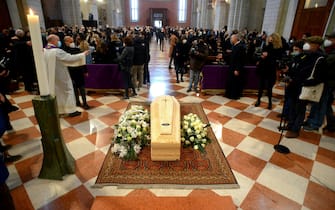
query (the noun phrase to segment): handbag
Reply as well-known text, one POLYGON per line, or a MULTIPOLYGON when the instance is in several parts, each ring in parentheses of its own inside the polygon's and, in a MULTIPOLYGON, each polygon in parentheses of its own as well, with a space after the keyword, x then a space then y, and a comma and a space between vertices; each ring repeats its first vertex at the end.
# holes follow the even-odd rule
MULTIPOLYGON (((312 86, 303 86, 300 94, 299 97, 300 100, 306 100, 314 102, 319 102, 324 88, 324 83, 322 83, 312 86)), ((317 64, 320 59, 324 57, 319 57, 316 61, 315 63, 312 71, 310 77, 307 78, 307 80, 311 80, 314 79, 314 72, 317 64)))

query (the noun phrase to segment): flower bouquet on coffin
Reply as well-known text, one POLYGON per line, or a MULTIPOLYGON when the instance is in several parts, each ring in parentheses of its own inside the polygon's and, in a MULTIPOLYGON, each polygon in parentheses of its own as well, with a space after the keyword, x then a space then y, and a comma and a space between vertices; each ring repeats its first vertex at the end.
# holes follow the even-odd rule
POLYGON ((136 105, 132 105, 130 109, 125 112, 119 119, 119 123, 115 125, 114 130, 114 137, 112 141, 113 145, 111 149, 113 153, 117 155, 121 158, 127 160, 134 160, 138 159, 138 155, 144 146, 147 146, 150 142, 150 116, 148 111, 142 106, 136 105))
POLYGON ((211 141, 207 136, 207 127, 211 125, 207 124, 204 124, 201 120, 196 114, 190 113, 186 115, 183 118, 181 125, 181 140, 184 148, 185 147, 191 147, 196 150, 198 150, 203 153, 205 153, 205 148, 207 144, 211 142, 211 141))

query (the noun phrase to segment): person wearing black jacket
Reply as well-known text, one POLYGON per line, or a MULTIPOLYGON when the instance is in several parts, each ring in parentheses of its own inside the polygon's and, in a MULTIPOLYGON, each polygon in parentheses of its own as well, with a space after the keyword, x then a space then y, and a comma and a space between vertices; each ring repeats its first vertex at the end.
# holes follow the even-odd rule
POLYGON ((258 107, 261 102, 261 98, 263 94, 263 89, 266 88, 268 96, 268 109, 272 109, 272 90, 276 80, 277 61, 281 60, 284 53, 281 36, 276 33, 272 33, 267 39, 267 44, 263 48, 260 61, 257 62, 257 72, 260 80, 258 92, 258 97, 257 101, 254 106, 258 107))
POLYGON ((287 88, 288 93, 290 98, 288 122, 287 129, 286 138, 295 138, 299 136, 300 129, 303 124, 305 117, 306 107, 309 101, 299 99, 300 94, 303 86, 311 86, 316 85, 322 83, 325 79, 325 75, 326 63, 324 58, 324 54, 319 47, 323 41, 321 37, 313 36, 307 39, 307 43, 304 44, 303 48, 304 52, 301 56, 299 63, 299 65, 295 66, 289 73, 291 80, 287 88), (315 66, 314 79, 308 80, 313 70, 314 64, 315 66))
MULTIPOLYGON (((82 66, 71 67, 69 66, 68 68, 73 85, 74 92, 75 94, 76 104, 77 106, 81 106, 85 109, 89 109, 90 107, 87 103, 85 85, 85 76, 87 76, 88 72, 85 64, 82 66), (83 104, 80 103, 79 97, 79 93, 80 93, 82 100, 83 104)), ((64 41, 64 45, 63 50, 71 54, 77 54, 81 53, 81 50, 75 46, 73 38, 69 36, 65 36, 64 41)))
POLYGON ((231 37, 232 49, 230 57, 230 63, 227 81, 226 91, 225 94, 227 98, 234 99, 239 99, 242 95, 243 90, 244 70, 244 66, 246 58, 246 49, 245 45, 241 42, 240 43, 240 38, 238 34, 233 34, 231 37))
POLYGON ((124 83, 125 92, 124 99, 129 99, 129 95, 128 91, 130 87, 131 88, 133 92, 133 96, 136 96, 137 94, 132 82, 131 75, 131 69, 133 64, 134 54, 134 48, 132 39, 130 36, 126 36, 124 40, 124 44, 125 46, 121 54, 117 53, 117 58, 115 61, 119 63, 119 67, 123 77, 124 83))
POLYGON ((184 36, 177 42, 176 47, 175 60, 176 82, 179 83, 179 81, 183 82, 183 76, 185 72, 185 67, 189 59, 188 53, 190 49, 190 47, 185 36, 184 36), (179 78, 179 73, 180 75, 180 81, 179 78))
POLYGON ((138 88, 138 92, 142 86, 143 82, 144 65, 146 62, 148 58, 147 50, 148 46, 147 46, 143 36, 138 32, 135 32, 135 36, 133 41, 134 47, 134 54, 133 65, 131 69, 131 73, 133 86, 138 88))

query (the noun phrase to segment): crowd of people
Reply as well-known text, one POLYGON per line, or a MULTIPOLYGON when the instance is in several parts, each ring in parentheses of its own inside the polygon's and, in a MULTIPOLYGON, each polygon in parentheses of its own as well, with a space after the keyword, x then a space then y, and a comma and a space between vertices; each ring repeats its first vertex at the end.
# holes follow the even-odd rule
MULTIPOLYGON (((287 137, 298 137, 301 125, 306 130, 313 131, 318 129, 322 126, 324 117, 327 117, 327 129, 335 132, 335 123, 332 113, 333 92, 335 87, 334 68, 334 32, 325 38, 306 34, 300 41, 293 37, 287 41, 279 34, 244 30, 228 32, 226 27, 219 31, 205 29, 170 27, 157 28, 153 27, 115 28, 98 29, 93 27, 63 27, 54 27, 42 32, 41 36, 47 49, 54 48, 61 49, 62 56, 56 56, 58 60, 64 60, 67 55, 75 55, 85 52, 86 58, 86 64, 118 64, 125 84, 124 99, 135 96, 142 86, 150 83, 150 72, 148 66, 150 59, 150 45, 152 37, 155 37, 161 51, 165 50, 165 42, 169 42, 168 48, 169 62, 168 69, 175 69, 177 83, 185 81, 183 77, 187 72, 190 78, 187 92, 199 92, 199 79, 202 68, 205 64, 214 61, 229 66, 225 96, 234 100, 239 99, 243 94, 243 87, 246 81, 244 65, 256 65, 259 78, 259 88, 255 105, 260 107, 264 89, 268 97, 267 109, 272 109, 272 90, 279 78, 285 78, 286 85, 285 102, 282 115, 288 120, 287 137), (310 101, 298 99, 303 86, 313 85, 324 82, 324 90, 319 103, 313 103, 308 120, 304 122, 306 106, 310 101), (312 82, 307 78, 315 68, 315 76, 312 82)), ((38 89, 29 31, 8 29, 4 29, 0 36, 0 58, 7 58, 6 68, 10 70, 10 74, 2 76, 3 87, 10 87, 9 81, 22 81, 26 91, 31 92, 38 89)), ((63 85, 56 93, 72 91, 74 97, 65 94, 58 107, 65 106, 74 100, 71 111, 63 111, 70 116, 75 116, 79 114, 73 106, 81 106, 85 109, 90 109, 86 97, 84 77, 87 76, 87 70, 85 65, 68 67, 65 63, 63 67, 68 70, 70 81, 64 80, 68 85, 63 85)), ((14 90, 3 88, 1 94, 7 94, 14 90)))
MULTIPOLYGON (((73 117, 82 114, 75 109, 79 106, 85 109, 91 109, 86 99, 85 80, 87 73, 86 64, 118 64, 125 86, 124 99, 135 96, 142 86, 150 83, 150 73, 149 68, 151 39, 155 36, 161 51, 165 51, 165 42, 169 42, 169 62, 168 69, 175 69, 176 77, 176 83, 184 82, 184 75, 189 73, 189 81, 187 92, 199 92, 199 80, 203 66, 214 61, 219 65, 229 65, 225 97, 236 100, 243 96, 243 87, 247 79, 245 75, 245 65, 256 65, 259 82, 259 87, 255 107, 260 106, 264 90, 266 90, 268 101, 267 108, 272 110, 272 89, 280 78, 285 84, 284 106, 280 116, 288 122, 287 126, 279 129, 287 130, 285 137, 290 138, 298 137, 302 126, 305 131, 318 131, 323 125, 326 119, 326 129, 335 133, 335 120, 332 107, 334 101, 335 81, 335 33, 331 33, 324 38, 307 34, 299 40, 292 38, 287 41, 279 34, 244 30, 228 32, 226 26, 220 31, 192 28, 167 27, 161 28, 148 27, 98 29, 90 27, 63 27, 54 27, 42 32, 41 37, 45 46, 45 55, 51 87, 51 93, 57 96, 57 102, 59 113, 66 116, 73 117), (300 98, 303 87, 311 87, 319 84, 323 84, 322 94, 319 100, 315 102, 300 98), (72 64, 85 58, 86 62, 76 66, 72 64), (311 108, 306 121, 306 107, 309 103, 311 108)), ((10 28, 2 30, 0 39, 0 137, 7 131, 13 130, 9 118, 9 113, 18 109, 10 103, 6 96, 18 88, 17 83, 23 81, 25 90, 30 93, 38 92, 37 78, 35 68, 29 31, 21 29, 14 30, 10 28)), ((4 171, 0 181, 4 181, 9 176, 3 162, 12 162, 20 159, 21 155, 9 155, 8 150, 11 146, 0 144, 0 153, 1 165, 0 170, 4 171)), ((8 193, 8 187, 0 185, 8 193)))

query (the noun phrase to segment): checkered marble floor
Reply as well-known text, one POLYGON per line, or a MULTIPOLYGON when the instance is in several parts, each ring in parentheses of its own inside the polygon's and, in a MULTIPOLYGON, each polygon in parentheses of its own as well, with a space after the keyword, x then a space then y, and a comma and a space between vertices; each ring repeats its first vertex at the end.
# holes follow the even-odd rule
MULTIPOLYGON (((154 41, 151 46, 151 60, 150 64, 151 78, 150 86, 141 88, 139 95, 128 100, 123 100, 121 95, 117 95, 110 93, 90 93, 88 97, 88 104, 93 107, 89 110, 82 110, 82 115, 77 117, 60 119, 63 136, 69 150, 76 160, 76 174, 65 176, 63 181, 44 180, 37 178, 42 162, 42 150, 39 127, 34 116, 34 112, 31 101, 34 96, 22 91, 17 91, 9 97, 12 103, 18 106, 20 110, 10 114, 10 119, 15 131, 4 135, 2 141, 7 144, 13 144, 10 154, 22 154, 23 158, 13 164, 8 165, 10 176, 7 182, 10 187, 17 209, 46 209, 50 210, 67 209, 90 209, 95 196, 103 195, 108 196, 127 196, 133 189, 117 189, 116 187, 92 188, 110 144, 113 132, 112 125, 116 123, 130 101, 147 101, 164 94, 173 95, 182 102, 201 102, 224 153, 240 185, 240 189, 211 190, 220 195, 231 195, 235 204, 238 209, 301 209, 305 210, 310 209, 320 210, 335 209, 335 133, 327 133, 321 134, 302 132, 299 138, 293 139, 283 138, 281 143, 290 149, 291 153, 287 155, 276 152, 272 147, 278 142, 280 134, 277 128, 281 119, 276 116, 281 112, 283 89, 278 85, 274 90, 275 96, 273 110, 267 110, 266 97, 260 107, 253 107, 257 97, 253 94, 247 94, 239 100, 233 101, 226 98, 221 95, 200 95, 193 92, 187 93, 188 79, 181 83, 175 83, 175 77, 174 70, 168 70, 168 63, 167 48, 162 53, 154 41)), ((187 196, 192 190, 168 189, 150 189, 156 196, 187 196)))

